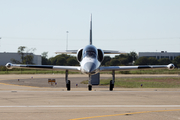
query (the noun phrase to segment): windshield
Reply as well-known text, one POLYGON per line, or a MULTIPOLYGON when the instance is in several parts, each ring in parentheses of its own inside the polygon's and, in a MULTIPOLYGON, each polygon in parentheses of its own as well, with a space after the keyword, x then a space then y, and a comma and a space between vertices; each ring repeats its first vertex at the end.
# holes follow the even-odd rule
POLYGON ((90 45, 86 46, 83 50, 83 57, 87 57, 96 58, 97 54, 97 52, 96 48, 92 45, 90 45))
POLYGON ((92 58, 96 57, 96 53, 93 51, 85 51, 85 56, 90 57, 94 57, 92 58))

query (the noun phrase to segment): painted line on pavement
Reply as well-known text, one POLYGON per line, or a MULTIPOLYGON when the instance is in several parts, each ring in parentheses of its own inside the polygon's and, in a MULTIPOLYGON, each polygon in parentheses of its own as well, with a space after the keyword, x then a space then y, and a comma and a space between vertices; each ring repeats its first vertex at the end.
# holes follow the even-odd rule
POLYGON ((22 85, 12 84, 4 83, 0 83, 0 84, 5 85, 17 86, 24 87, 39 88, 47 88, 45 87, 38 87, 32 86, 22 85))
POLYGON ((45 108, 43 107, 52 108, 118 108, 116 107, 125 108, 156 108, 154 107, 159 108, 164 108, 162 107, 171 108, 177 107, 175 108, 180 108, 180 105, 39 105, 29 106, 23 105, 25 106, 0 106, 0 108, 25 108, 25 107, 29 108, 27 107, 32 108, 45 108))
POLYGON ((69 119, 72 120, 79 120, 90 119, 97 118, 110 117, 118 116, 129 115, 138 114, 147 113, 160 112, 169 112, 176 111, 180 111, 180 109, 175 109, 171 110, 165 110, 151 111, 145 111, 139 112, 125 113, 120 114, 106 115, 99 116, 85 117, 81 118, 69 119))

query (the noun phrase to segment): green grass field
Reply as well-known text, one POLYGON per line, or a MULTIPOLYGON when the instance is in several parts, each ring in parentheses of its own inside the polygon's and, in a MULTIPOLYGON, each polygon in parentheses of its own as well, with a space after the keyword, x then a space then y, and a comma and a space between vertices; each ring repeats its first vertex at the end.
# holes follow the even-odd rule
MULTIPOLYGON (((53 74, 51 73, 58 74, 65 74, 65 71, 61 71, 49 70, 43 70, 27 69, 15 69, 9 70, 5 69, 7 70, 0 71, 0 74, 53 74)), ((180 69, 169 70, 167 69, 158 69, 154 70, 140 70, 124 71, 117 71, 114 73, 119 74, 180 74, 180 69)), ((110 74, 113 72, 109 71, 107 72, 101 72, 101 74, 110 74)), ((81 74, 81 73, 77 71, 78 72, 71 72, 71 71, 68 73, 73 74, 81 74)))
MULTIPOLYGON (((180 69, 169 70, 167 69, 151 69, 147 70, 138 70, 124 71, 117 71, 114 73, 119 74, 180 74, 180 69)), ((111 74, 113 72, 109 71, 111 72, 101 72, 103 73, 107 73, 111 74)))
MULTIPOLYGON (((61 71, 47 70, 16 70, 18 71, 12 70, 9 70, 5 71, 0 71, 0 74, 65 74, 65 71, 61 71)), ((80 74, 80 72, 73 72, 69 71, 69 74, 80 74)))
MULTIPOLYGON (((116 78, 115 85, 115 87, 128 88, 141 88, 141 84, 143 85, 142 88, 180 88, 180 77, 157 77, 145 78, 139 77, 141 78, 116 78)), ((100 81, 100 85, 109 85, 111 79, 101 79, 100 81)), ((80 82, 83 84, 88 84, 88 81, 82 81, 84 82, 80 82)))
MULTIPOLYGON (((139 77, 141 78, 116 78, 115 87, 130 88, 140 88, 142 83, 143 86, 141 87, 146 88, 180 88, 180 77, 163 77, 149 78, 145 78, 139 77)), ((13 70, 8 70, 0 71, 0 74, 65 74, 65 71, 46 70, 38 70, 30 69, 32 70, 26 69, 11 69, 13 70)), ((160 69, 156 70, 142 70, 124 71, 116 71, 116 74, 179 74, 180 76, 180 69, 169 70, 165 69, 160 69)), ((100 85, 109 85, 110 79, 105 79, 107 80, 102 80, 100 81, 100 85)), ((78 72, 73 72, 69 71, 69 74, 81 74, 81 73, 77 71, 78 72)), ((101 72, 101 74, 112 74, 111 70, 110 72, 101 72)), ((88 83, 88 81, 84 81, 81 83, 86 84, 88 83)))

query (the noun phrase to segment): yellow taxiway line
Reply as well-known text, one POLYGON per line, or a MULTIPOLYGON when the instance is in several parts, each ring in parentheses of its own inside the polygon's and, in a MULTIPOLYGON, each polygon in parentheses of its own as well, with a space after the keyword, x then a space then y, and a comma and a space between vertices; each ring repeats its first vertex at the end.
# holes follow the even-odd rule
POLYGON ((151 111, 144 111, 140 112, 126 113, 119 114, 107 115, 98 116, 86 117, 81 118, 69 119, 72 120, 82 120, 96 118, 108 117, 119 116, 126 115, 139 114, 146 113, 159 112, 165 112, 176 111, 180 111, 180 109, 174 109, 172 110, 165 110, 151 111))
MULTIPOLYGON (((39 87, 32 86, 22 85, 11 84, 5 83, 0 83, 0 84, 5 85, 17 86, 26 87, 37 88, 41 88, 39 87)), ((46 87, 41 87, 44 88, 46 87)))

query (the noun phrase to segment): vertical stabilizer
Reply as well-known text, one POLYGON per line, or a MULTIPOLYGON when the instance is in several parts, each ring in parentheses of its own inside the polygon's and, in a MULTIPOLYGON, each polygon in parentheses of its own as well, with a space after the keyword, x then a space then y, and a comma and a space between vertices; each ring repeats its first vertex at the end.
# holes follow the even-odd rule
POLYGON ((92 45, 92 14, 91 14, 90 27, 90 45, 92 45))

